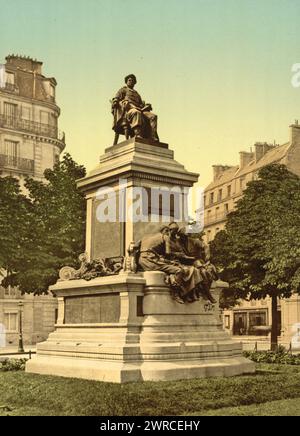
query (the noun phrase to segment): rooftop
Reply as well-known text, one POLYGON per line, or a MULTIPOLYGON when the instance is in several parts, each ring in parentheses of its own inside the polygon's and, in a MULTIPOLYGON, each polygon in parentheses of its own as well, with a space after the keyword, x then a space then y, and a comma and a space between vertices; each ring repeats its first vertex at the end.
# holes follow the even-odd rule
POLYGON ((279 162, 283 160, 286 156, 292 144, 290 141, 286 143, 281 145, 272 145, 264 143, 256 143, 256 147, 265 147, 266 152, 258 157, 255 152, 244 153, 249 155, 250 157, 249 161, 243 166, 239 165, 234 166, 224 170, 217 174, 213 181, 206 187, 206 190, 210 190, 231 182, 233 179, 245 176, 246 174, 259 171, 263 167, 272 163, 279 162))

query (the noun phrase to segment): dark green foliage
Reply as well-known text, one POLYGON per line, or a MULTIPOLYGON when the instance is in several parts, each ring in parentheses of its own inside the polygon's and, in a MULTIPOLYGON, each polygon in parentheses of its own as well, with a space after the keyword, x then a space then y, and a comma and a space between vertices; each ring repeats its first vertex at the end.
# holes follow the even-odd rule
POLYGON ((23 371, 25 370, 25 366, 27 359, 24 358, 20 359, 9 359, 7 358, 2 361, 0 361, 0 371, 23 371))
POLYGON ((60 268, 65 265, 76 266, 79 253, 84 252, 85 228, 85 200, 76 187, 76 179, 83 177, 86 169, 73 161, 70 155, 65 154, 60 162, 56 164, 53 170, 45 170, 46 181, 42 182, 27 178, 25 185, 28 194, 27 199, 20 193, 17 180, 10 182, 14 189, 3 189, 0 193, 1 202, 0 209, 1 242, 0 247, 0 266, 12 273, 4 280, 3 285, 18 285, 22 292, 33 292, 39 294, 47 291, 48 287, 56 282, 60 268), (5 209, 3 205, 2 198, 6 199, 9 206, 5 209), (6 245, 13 248, 7 250, 6 245))
POLYGON ((9 277, 7 278, 12 280, 12 272, 18 270, 19 266, 23 261, 24 254, 23 247, 29 236, 28 231, 31 222, 32 208, 31 202, 22 193, 17 179, 10 177, 0 178, 0 273, 3 268, 2 274, 9 277))
POLYGON ((243 354, 245 357, 250 359, 255 362, 260 363, 265 363, 293 365, 300 365, 300 355, 290 353, 284 350, 279 349, 277 352, 267 351, 244 351, 243 354))

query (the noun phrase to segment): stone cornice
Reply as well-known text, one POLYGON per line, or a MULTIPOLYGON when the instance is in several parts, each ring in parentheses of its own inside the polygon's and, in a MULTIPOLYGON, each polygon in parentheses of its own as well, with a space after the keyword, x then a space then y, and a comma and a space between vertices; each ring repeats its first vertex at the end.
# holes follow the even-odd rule
POLYGON ((35 105, 40 105, 48 108, 54 110, 59 116, 60 114, 60 108, 54 103, 32 98, 24 97, 10 91, 6 90, 2 87, 0 90, 0 96, 8 97, 19 101, 35 105))
POLYGON ((41 136, 31 133, 25 133, 18 130, 9 129, 1 127, 0 128, 0 134, 2 131, 9 132, 7 133, 18 135, 23 137, 23 138, 35 140, 39 140, 40 142, 44 142, 52 144, 57 146, 60 148, 61 152, 65 149, 66 145, 66 144, 59 140, 54 138, 41 136))
POLYGON ((90 178, 90 180, 80 179, 77 183, 78 188, 86 193, 93 191, 97 188, 104 186, 113 186, 118 183, 119 179, 127 179, 129 182, 135 179, 140 180, 144 179, 155 182, 158 182, 162 184, 168 184, 181 186, 192 187, 194 182, 188 179, 172 178, 174 177, 163 176, 147 173, 131 170, 129 170, 122 173, 105 177, 104 176, 102 180, 95 176, 90 178))

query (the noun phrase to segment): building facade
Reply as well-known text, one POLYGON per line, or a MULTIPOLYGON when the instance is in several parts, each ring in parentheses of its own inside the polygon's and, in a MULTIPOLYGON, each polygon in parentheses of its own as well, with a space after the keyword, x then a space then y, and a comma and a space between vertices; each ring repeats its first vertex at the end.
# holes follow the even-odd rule
MULTIPOLYGON (((239 166, 213 165, 213 180, 206 188, 204 194, 204 221, 206 242, 210 242, 220 230, 224 230, 228 213, 235 209, 237 201, 241 198, 246 187, 249 182, 257 179, 259 170, 263 167, 272 163, 284 164, 292 172, 300 176, 300 126, 297 121, 290 128, 290 138, 287 143, 279 145, 257 142, 250 151, 241 151, 239 166)), ((265 335, 268 330, 267 327, 271 325, 271 303, 268 298, 266 300, 256 301, 242 301, 232 310, 224 312, 224 326, 234 334, 239 335, 265 335)), ((300 296, 293 295, 290 299, 278 301, 278 308, 280 323, 280 334, 287 339, 292 337, 296 325, 300 323, 300 296)))
POLYGON ((29 58, 9 55, 6 59, 6 64, 2 66, 2 71, 0 85, 0 166, 1 176, 12 175, 22 180, 27 176, 42 180, 45 168, 52 168, 65 146, 64 134, 58 130, 58 118, 60 114, 60 110, 55 101, 56 80, 52 78, 46 78, 42 73, 42 63, 29 58))
MULTIPOLYGON (((55 79, 46 77, 42 73, 42 62, 27 57, 11 55, 6 57, 6 63, 0 66, 0 177, 11 176, 18 178, 22 187, 26 177, 31 177, 42 182, 45 169, 53 168, 65 146, 65 135, 58 130, 58 120, 60 113, 60 109, 57 105, 55 96, 57 83, 55 79)), ((25 343, 33 343, 45 339, 54 328, 57 305, 56 299, 49 295, 44 296, 22 295, 17 289, 11 288, 5 289, 0 286, 0 316, 1 336, 0 345, 15 345, 18 341, 20 311, 22 311, 23 321, 23 331, 25 343)))

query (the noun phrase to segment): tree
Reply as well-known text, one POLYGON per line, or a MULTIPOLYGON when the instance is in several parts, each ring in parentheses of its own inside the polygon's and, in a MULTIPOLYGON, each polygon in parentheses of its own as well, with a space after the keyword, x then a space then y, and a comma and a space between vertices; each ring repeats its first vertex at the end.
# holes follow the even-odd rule
MULTIPOLYGON (((228 268, 231 251, 231 247, 229 238, 228 233, 222 230, 218 232, 214 240, 209 243, 210 247, 210 251, 212 260, 214 264, 217 268, 219 276, 222 280, 231 284, 234 283, 233 276, 232 277, 233 271, 228 268)), ((234 287, 235 286, 231 286, 223 290, 220 295, 219 304, 221 309, 229 309, 240 303, 239 302, 239 299, 241 296, 234 287)))
POLYGON ((211 245, 211 249, 213 261, 222 268, 221 278, 228 281, 235 296, 253 299, 260 299, 270 295, 272 303, 271 349, 276 350, 278 341, 278 319, 277 306, 278 298, 289 298, 293 291, 299 293, 300 289, 300 178, 296 175, 288 171, 284 165, 273 164, 259 170, 259 179, 248 183, 243 198, 238 201, 236 210, 229 213, 225 231, 219 232, 211 245))
POLYGON ((10 281, 12 282, 13 272, 19 269, 20 265, 23 261, 22 246, 23 248, 27 235, 27 231, 32 210, 32 206, 29 200, 21 191, 18 180, 12 177, 2 177, 0 180, 0 269, 1 275, 5 278, 3 284, 10 281))
MULTIPOLYGON (((37 294, 47 292, 48 287, 57 281, 59 269, 65 265, 76 266, 79 253, 84 252, 85 232, 85 201, 83 196, 76 187, 76 180, 86 175, 84 167, 75 163, 69 154, 65 154, 62 160, 55 165, 53 170, 49 169, 45 171, 45 183, 28 178, 24 184, 28 192, 27 199, 28 205, 27 222, 18 246, 19 253, 16 258, 22 260, 16 264, 14 260, 16 253, 12 252, 11 257, 13 264, 13 273, 4 281, 4 285, 10 284, 18 285, 22 292, 33 292, 37 294)), ((18 240, 20 231, 16 227, 15 229, 18 240)))

